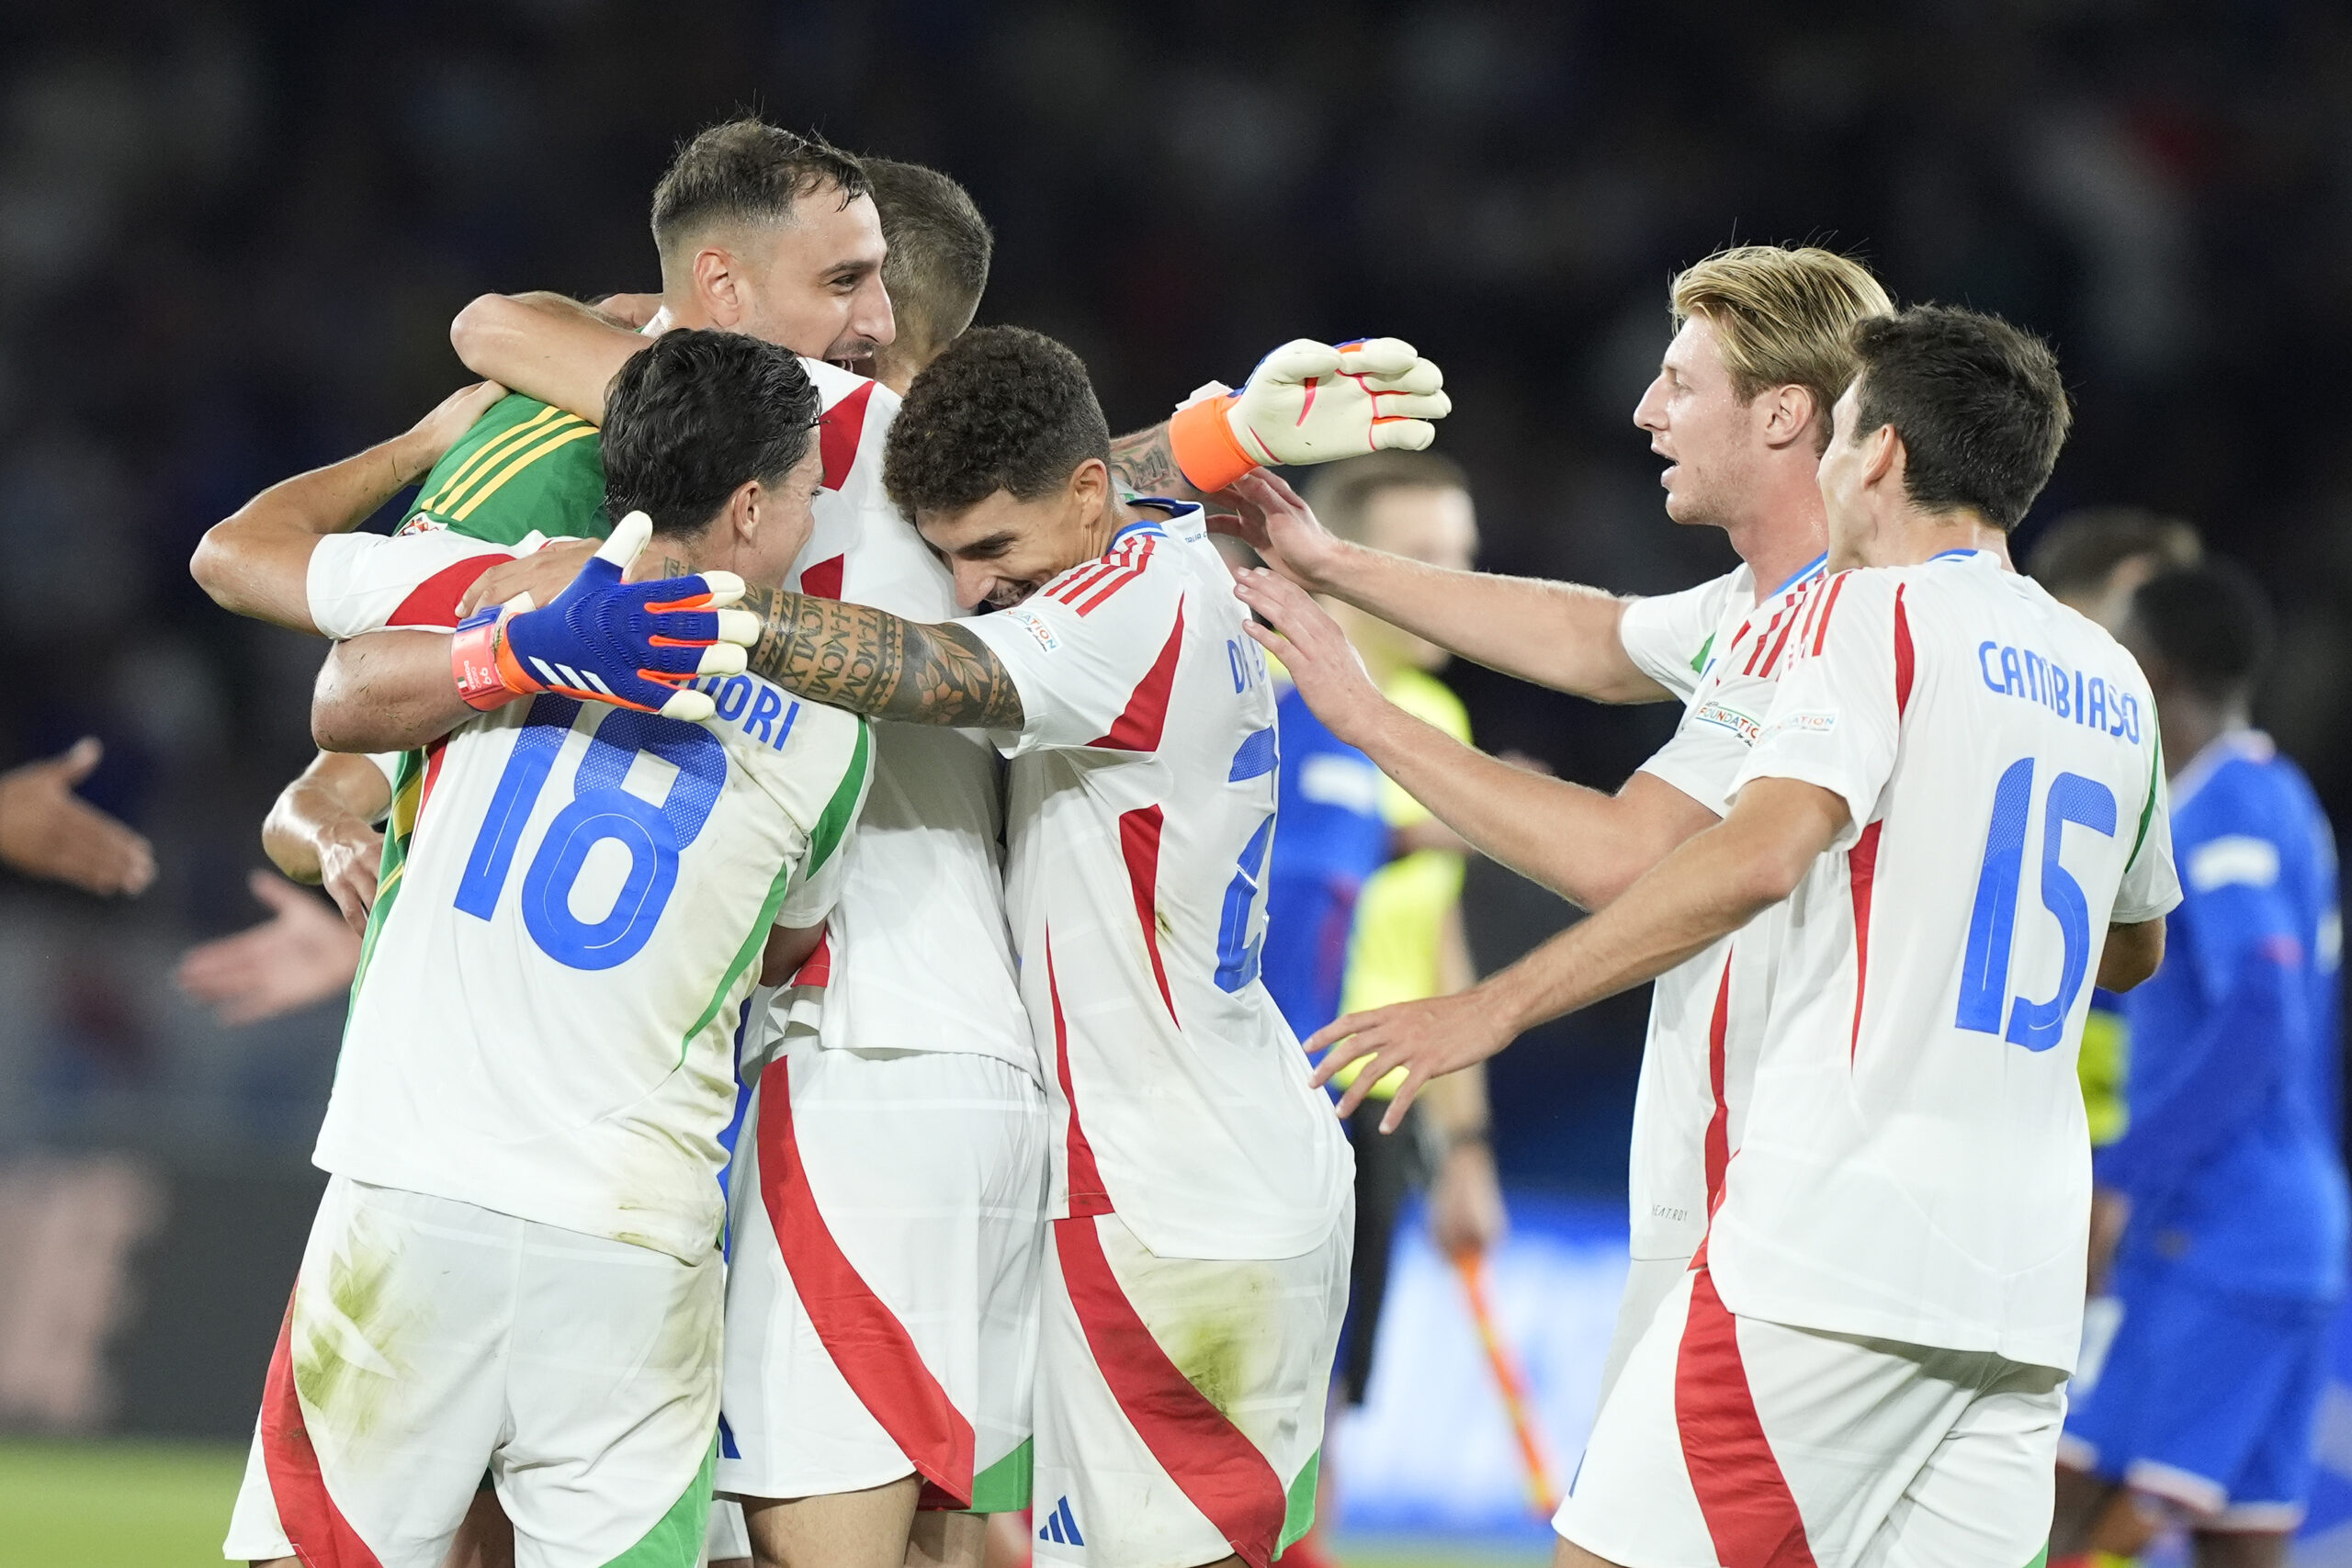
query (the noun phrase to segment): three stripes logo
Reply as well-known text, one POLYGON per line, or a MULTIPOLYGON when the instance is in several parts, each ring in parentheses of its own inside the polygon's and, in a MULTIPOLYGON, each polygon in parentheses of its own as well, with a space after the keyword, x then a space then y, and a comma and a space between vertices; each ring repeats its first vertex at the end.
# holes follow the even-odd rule
POLYGON ((1077 1527, 1069 1498, 1064 1495, 1058 1501, 1056 1508, 1047 1515, 1044 1525, 1038 1531, 1038 1539, 1062 1544, 1082 1547, 1085 1543, 1077 1527))

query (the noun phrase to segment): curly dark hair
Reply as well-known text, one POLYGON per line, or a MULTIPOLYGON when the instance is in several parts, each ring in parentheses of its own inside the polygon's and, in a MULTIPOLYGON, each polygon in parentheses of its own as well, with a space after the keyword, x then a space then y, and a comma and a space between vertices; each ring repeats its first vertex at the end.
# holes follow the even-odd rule
POLYGON ((680 329, 663 333, 616 373, 609 391, 602 443, 607 509, 615 522, 636 509, 648 513, 657 535, 691 537, 706 528, 732 492, 748 481, 777 482, 808 454, 819 411, 817 389, 797 357, 786 349, 741 333, 680 329))
POLYGON ((1856 437, 1892 423, 1906 449, 1905 490, 1912 503, 1931 513, 1968 507, 2004 532, 2017 525, 2047 482, 2071 424, 2071 407, 2053 355, 2043 340, 1991 314, 1930 304, 1860 321, 1851 333, 1859 361, 1856 437))
POLYGON ((1089 458, 1109 459, 1108 426, 1081 360, 1063 344, 1026 328, 994 326, 972 330, 954 343, 913 381, 887 442, 883 480, 891 499, 906 513, 962 511, 1002 490, 1023 501, 1037 499, 1066 484, 1076 468, 1089 458))

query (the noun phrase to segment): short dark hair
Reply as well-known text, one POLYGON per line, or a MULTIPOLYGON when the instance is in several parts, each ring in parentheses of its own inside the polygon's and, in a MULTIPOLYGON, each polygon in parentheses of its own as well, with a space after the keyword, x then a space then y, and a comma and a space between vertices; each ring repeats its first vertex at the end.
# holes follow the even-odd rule
POLYGON ((967 192, 955 180, 936 169, 870 155, 863 159, 888 249, 883 276, 903 333, 909 325, 931 345, 944 345, 968 328, 987 286, 994 234, 967 192))
POLYGON ((820 408, 817 392, 806 370, 789 351, 744 334, 717 331, 677 329, 664 333, 623 366, 609 389, 602 443, 607 508, 615 523, 633 510, 647 512, 657 534, 692 536, 707 526, 731 493, 747 481, 779 482, 808 453, 820 408))
POLYGON ((2075 510, 2054 520, 2040 536, 2029 558, 2029 572, 2049 593, 2061 598, 2097 592, 2105 586, 2118 567, 2138 558, 2151 558, 2158 568, 2193 565, 2202 558, 2202 546, 2195 528, 2186 521, 2138 507, 2118 506, 2075 510))
POLYGON ((1993 315, 1944 306, 1914 306, 1890 316, 1865 317, 1852 328, 1859 369, 1855 438, 1892 424, 1905 446, 1906 494, 1915 505, 1935 513, 1968 507, 2001 531, 2015 527, 2047 482, 2072 421, 2069 401, 2052 351, 2040 338, 1993 315))
POLYGON ((654 190, 650 220, 654 240, 663 252, 717 222, 789 222, 797 199, 831 186, 843 205, 872 190, 860 162, 814 135, 802 136, 750 117, 711 126, 683 144, 654 190))
POLYGON ((914 379, 889 433, 885 451, 884 483, 892 500, 910 516, 920 511, 961 511, 1001 491, 1026 502, 1057 491, 1089 458, 1109 459, 1109 429, 1082 362, 1069 348, 1041 333, 1019 327, 991 326, 966 333, 914 379))
POLYGON ((1366 543, 1367 523, 1373 501, 1385 492, 1403 489, 1469 491, 1468 478, 1459 463, 1436 452, 1393 450, 1367 454, 1320 467, 1307 485, 1305 497, 1319 521, 1337 536, 1356 543, 1366 543))
POLYGON ((2275 641, 2274 621, 2267 596, 2249 572, 2234 562, 2216 558, 2160 572, 2140 587, 2133 595, 2127 623, 2192 689, 2217 702, 2249 696, 2267 664, 2275 641))

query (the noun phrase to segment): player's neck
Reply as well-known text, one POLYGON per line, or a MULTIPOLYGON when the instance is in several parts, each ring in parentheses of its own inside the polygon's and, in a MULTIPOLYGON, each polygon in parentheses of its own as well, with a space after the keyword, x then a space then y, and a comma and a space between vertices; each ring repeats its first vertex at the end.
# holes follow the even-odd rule
POLYGON ((1727 538, 1750 570, 1758 601, 1774 592, 1827 550, 1827 524, 1817 487, 1809 480, 1802 491, 1751 518, 1724 524, 1727 538))
POLYGON ((1942 513, 1927 513, 1905 507, 1879 516, 1857 539, 1840 542, 1832 551, 1830 565, 1834 570, 1857 566, 1882 567, 1913 566, 1956 550, 1980 550, 1991 553, 2012 570, 2007 534, 1984 520, 1973 511, 1962 509, 1942 513))

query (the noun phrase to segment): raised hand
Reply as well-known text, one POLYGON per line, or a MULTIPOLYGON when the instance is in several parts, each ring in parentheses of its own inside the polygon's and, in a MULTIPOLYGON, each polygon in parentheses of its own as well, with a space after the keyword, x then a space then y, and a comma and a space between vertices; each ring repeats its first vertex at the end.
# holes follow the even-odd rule
POLYGON ((468 588, 458 603, 457 613, 461 621, 485 607, 500 605, 522 597, 535 604, 548 604, 560 596, 599 547, 594 539, 567 539, 547 544, 536 551, 491 567, 468 588))
POLYGON ((745 588, 740 576, 723 571, 629 583, 621 580, 651 535, 650 518, 641 512, 628 513, 552 604, 535 610, 527 597, 474 614, 460 626, 451 644, 452 671, 459 694, 475 709, 491 710, 516 698, 550 691, 695 723, 714 716, 715 705, 710 696, 685 684, 698 676, 741 673, 746 667, 745 649, 761 634, 759 617, 736 608, 745 588))
POLYGON ((1381 1123, 1382 1133, 1395 1133, 1421 1087, 1430 1079, 1487 1059, 1501 1051, 1514 1036, 1496 1015, 1491 1000, 1474 989, 1348 1015, 1322 1028, 1304 1043, 1310 1055, 1328 1051, 1311 1079, 1318 1089, 1354 1062, 1364 1063, 1337 1105, 1341 1118, 1352 1113, 1374 1086, 1401 1066, 1406 1073, 1381 1123))
POLYGON ((1434 421, 1451 412, 1441 370, 1400 339, 1376 338, 1332 345, 1300 338, 1267 354, 1238 393, 1221 388, 1179 411, 1170 426, 1170 447, 1186 480, 1205 493, 1222 491, 1256 467, 1268 465, 1315 464, 1383 449, 1420 450, 1435 440, 1434 421))
POLYGON ((184 993, 210 1007, 220 1022, 233 1026, 257 1022, 310 1006, 347 988, 356 972, 362 938, 314 894, 282 877, 256 869, 248 877, 253 896, 277 911, 270 919, 232 935, 192 947, 184 954, 174 977, 184 993))
POLYGON ((102 743, 87 736, 58 756, 21 766, 0 775, 0 861, 28 875, 61 882, 98 896, 137 896, 152 883, 156 868, 152 846, 143 836, 75 795, 74 787, 95 769, 103 755, 102 743))

